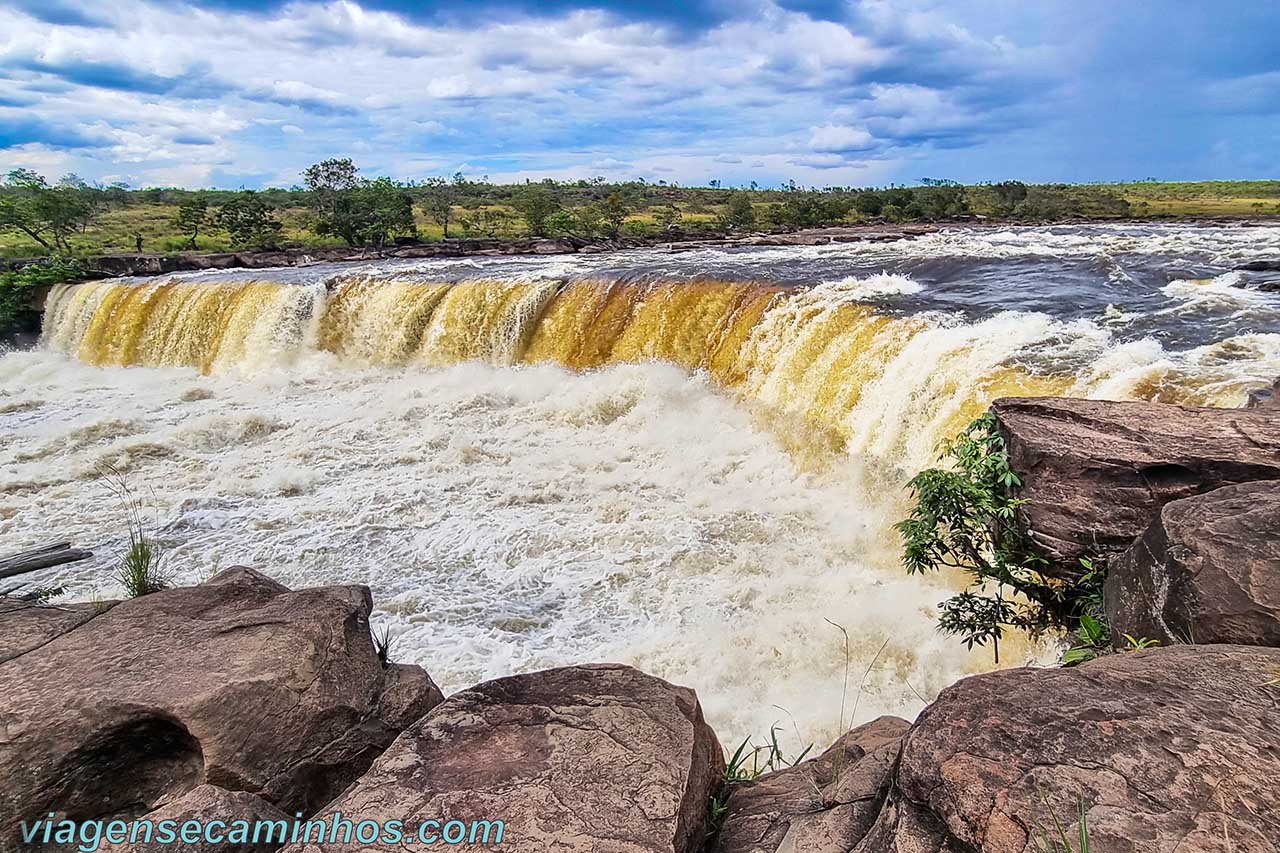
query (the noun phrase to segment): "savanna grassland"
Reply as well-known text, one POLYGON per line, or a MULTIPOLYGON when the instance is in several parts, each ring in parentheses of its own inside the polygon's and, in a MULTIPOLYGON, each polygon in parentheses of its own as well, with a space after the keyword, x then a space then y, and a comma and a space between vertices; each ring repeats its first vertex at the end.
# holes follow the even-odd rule
POLYGON ((196 190, 91 185, 71 176, 56 182, 31 173, 11 172, 0 188, 0 258, 135 252, 141 242, 142 252, 213 251, 250 248, 378 245, 397 240, 435 241, 447 237, 519 238, 528 236, 641 237, 680 233, 986 218, 1042 222, 1081 219, 1255 217, 1280 215, 1280 181, 1143 182, 1108 184, 1026 184, 1016 181, 964 186, 947 181, 924 180, 920 185, 881 188, 813 187, 684 187, 663 182, 549 181, 511 185, 469 180, 460 175, 417 182, 362 179, 350 160, 329 160, 307 169, 299 187, 256 191, 196 190), (21 222, 43 216, 56 222, 21 222))

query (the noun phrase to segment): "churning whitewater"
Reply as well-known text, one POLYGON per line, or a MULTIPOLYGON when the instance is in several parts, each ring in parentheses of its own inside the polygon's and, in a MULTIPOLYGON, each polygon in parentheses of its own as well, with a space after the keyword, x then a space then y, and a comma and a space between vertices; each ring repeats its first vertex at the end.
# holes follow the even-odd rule
POLYGON ((1232 406, 1280 373, 1280 299, 1229 268, 1248 246, 1280 246, 1280 229, 1093 228, 951 232, 896 243, 561 259, 493 259, 211 274, 61 286, 48 296, 41 349, 0 357, 0 535, 17 549, 59 537, 96 550, 96 559, 47 574, 81 599, 115 594, 110 571, 127 533, 101 474, 117 469, 144 498, 177 579, 192 582, 230 565, 252 564, 288 584, 369 583, 398 659, 421 663, 450 691, 506 673, 590 660, 620 660, 696 689, 726 743, 780 726, 798 743, 829 742, 849 724, 884 712, 911 715, 957 677, 992 665, 934 630, 935 608, 955 579, 905 577, 891 525, 905 514, 904 479, 932 462, 937 447, 998 396, 1055 394, 1232 406))

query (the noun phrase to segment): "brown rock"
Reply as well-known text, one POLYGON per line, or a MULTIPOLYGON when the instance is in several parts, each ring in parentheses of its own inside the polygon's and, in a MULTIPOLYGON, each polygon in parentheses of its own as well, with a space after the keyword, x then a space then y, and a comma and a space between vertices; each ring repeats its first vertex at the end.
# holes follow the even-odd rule
POLYGON ((384 670, 375 653, 367 622, 370 605, 368 588, 351 586, 292 591, 250 569, 228 569, 201 586, 170 590, 127 601, 0 666, 0 841, 12 837, 17 822, 54 811, 75 820, 137 816, 206 782, 231 790, 268 794, 289 813, 327 801, 368 766, 375 749, 349 749, 355 728, 391 741, 388 721, 400 722, 439 698, 423 684, 411 689, 401 670, 384 670), (300 765, 310 768, 305 789, 287 783, 300 765), (324 758, 339 751, 348 758, 345 765, 324 758), (379 704, 388 687, 386 717, 379 717, 379 704))
POLYGON ((81 625, 109 609, 116 602, 85 603, 50 605, 43 605, 11 598, 0 598, 0 665, 38 648, 81 625))
POLYGON ((334 797, 358 779, 368 768, 376 757, 386 750, 400 733, 445 700, 441 692, 422 667, 394 664, 386 669, 373 713, 367 715, 321 748, 286 767, 265 786, 263 794, 274 802, 288 803, 305 814, 311 814, 328 804, 334 797))
POLYGON ((119 843, 105 843, 97 849, 102 853, 270 853, 282 846, 287 834, 278 842, 267 842, 265 829, 260 836, 260 844, 252 843, 253 825, 259 821, 283 822, 291 830, 294 819, 260 797, 244 792, 233 792, 208 784, 198 786, 180 798, 149 813, 144 818, 151 823, 153 833, 149 843, 140 828, 134 842, 123 841, 119 843), (188 821, 197 821, 224 840, 197 841, 189 843, 182 840, 182 827, 188 821), (156 831, 164 821, 171 821, 175 841, 166 841, 157 838, 156 831), (249 828, 249 842, 240 842, 243 827, 235 826, 237 821, 246 821, 249 828), (222 821, 221 826, 209 826, 210 821, 222 821))
POLYGON ((1275 407, 1280 407, 1280 379, 1277 379, 1269 388, 1257 389, 1249 392, 1246 403, 1246 408, 1275 407))
POLYGON ((1221 488, 1205 494, 1167 503, 1149 529, 1109 568, 1105 596, 1108 618, 1116 637, 1126 634, 1158 640, 1165 644, 1183 642, 1280 646, 1280 481, 1263 481, 1221 488))
POLYGON ((885 716, 854 729, 842 736, 830 749, 817 758, 733 787, 712 853, 775 853, 779 851, 805 851, 809 853, 844 853, 854 847, 874 824, 889 786, 891 774, 903 737, 911 725, 903 719, 885 716))
MULTIPOLYGON (((452 696, 400 736, 359 781, 321 813, 320 818, 338 813, 370 820, 403 819, 406 833, 416 834, 423 821, 504 821, 501 849, 513 853, 648 853, 689 853, 703 845, 710 796, 719 784, 724 764, 720 745, 705 722, 695 694, 622 665, 591 665, 550 670, 491 681, 452 696)), ((291 851, 401 851, 401 844, 340 842, 287 847, 291 851)), ((460 852, 492 848, 478 842, 449 847, 460 852)))
POLYGON ((1011 669, 964 679, 943 692, 923 713, 906 738, 890 797, 876 824, 856 849, 860 853, 981 850, 985 853, 1033 853, 1042 827, 1052 830, 1055 815, 1073 838, 1079 806, 1084 805, 1091 849, 1113 853, 1167 853, 1172 850, 1271 853, 1280 847, 1280 740, 1280 687, 1272 684, 1280 673, 1280 649, 1224 645, 1168 647, 1113 655, 1070 669, 1011 669))
POLYGON ((1011 466, 1024 481, 1018 496, 1028 501, 1022 511, 1034 546, 1049 562, 1047 574, 1072 580, 1082 574, 1078 559, 1092 552, 1121 552, 1145 530, 1165 503, 1233 484, 1280 477, 1280 421, 1271 410, 1190 408, 1155 403, 1113 402, 1060 398, 1005 398, 991 405, 1007 444, 1011 466))

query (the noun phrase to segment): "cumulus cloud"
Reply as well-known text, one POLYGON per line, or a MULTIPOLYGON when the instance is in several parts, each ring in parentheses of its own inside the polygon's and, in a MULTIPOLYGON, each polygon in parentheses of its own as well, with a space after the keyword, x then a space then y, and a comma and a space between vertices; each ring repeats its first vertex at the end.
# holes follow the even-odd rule
POLYGON ((842 152, 866 150, 875 144, 875 137, 864 128, 841 125, 829 124, 812 128, 808 145, 816 152, 842 152))
MULTIPOLYGON (((0 12, 0 77, 5 78, 0 119, 0 164, 54 151, 87 177, 117 172, 123 162, 141 180, 290 180, 304 165, 326 156, 356 155, 367 172, 416 178, 466 167, 477 174, 580 177, 587 175, 760 182, 872 179, 949 150, 975 151, 1020 131, 1054 137, 1051 127, 1091 94, 1084 70, 1100 48, 1068 27, 1044 28, 1038 19, 1079 17, 1078 4, 1050 0, 1042 17, 1000 0, 862 0, 856 3, 696 3, 666 14, 637 14, 631 4, 557 0, 549 6, 507 5, 463 19, 429 12, 419 5, 379 0, 377 8, 352 0, 297 0, 251 13, 234 4, 22 0, 0 12)), ((1250 67, 1205 93, 1223 109, 1256 114, 1270 108, 1271 69, 1250 67)), ((1101 22, 1110 7, 1101 4, 1088 13, 1101 22)))

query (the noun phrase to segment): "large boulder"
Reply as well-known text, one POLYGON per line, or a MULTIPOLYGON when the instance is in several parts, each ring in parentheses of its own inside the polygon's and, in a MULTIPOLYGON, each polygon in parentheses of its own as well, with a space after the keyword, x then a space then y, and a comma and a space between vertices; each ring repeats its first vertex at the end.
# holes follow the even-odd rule
MULTIPOLYGON (((445 825, 458 820, 469 829, 474 821, 503 821, 500 849, 514 853, 574 853, 687 853, 701 849, 705 837, 709 800, 723 776, 724 757, 693 692, 620 665, 588 665, 549 670, 491 681, 454 695, 403 733, 357 783, 316 817, 320 820, 342 815, 373 821, 400 820, 406 839, 448 831, 445 825)), ((417 845, 380 839, 367 843, 339 838, 337 842, 309 843, 286 848, 290 851, 400 851, 417 845)), ((458 850, 489 849, 480 834, 475 843, 449 847, 458 850)))
POLYGON ((115 830, 122 840, 113 843, 105 833, 108 827, 103 827, 107 842, 98 847, 98 853, 271 853, 281 847, 288 837, 285 828, 291 831, 294 819, 260 797, 244 792, 233 792, 208 784, 198 786, 180 798, 145 815, 151 831, 149 838, 141 827, 115 830), (272 823, 272 835, 259 829, 258 844, 253 841, 255 824, 272 823), (211 833, 211 837, 196 832, 196 826, 185 828, 189 821, 211 833), (127 832, 135 832, 131 843, 127 832))
POLYGON ((1271 853, 1280 847, 1280 719, 1280 649, 1221 645, 1168 647, 1112 655, 1075 668, 1006 670, 964 679, 943 692, 922 714, 905 739, 894 783, 877 823, 855 850, 864 853, 892 851, 983 851, 987 853, 1032 853, 1039 850, 1042 831, 1056 841, 1055 818, 1074 839, 1079 809, 1084 808, 1090 848, 1109 853, 1167 853, 1172 850, 1271 853))
POLYGON ((1280 481, 1261 481, 1227 487, 1165 504, 1147 531, 1118 559, 1109 566, 1105 594, 1108 620, 1117 637, 1123 634, 1154 639, 1166 644, 1175 642, 1216 643, 1280 646, 1280 481))
POLYGON ((48 643, 110 609, 115 601, 50 605, 16 599, 0 597, 0 664, 23 655, 48 643))
POLYGON ((73 820, 137 816, 178 798, 202 783, 266 796, 286 812, 309 812, 342 791, 415 715, 431 709, 442 697, 424 673, 384 667, 376 655, 367 622, 371 606, 368 588, 353 586, 291 591, 253 570, 228 569, 201 586, 163 591, 121 603, 0 665, 0 841, 13 837, 17 823, 52 812, 73 820))
POLYGON ((991 406, 1006 442, 1011 466, 1023 481, 1018 496, 1027 500, 1021 511, 1033 546, 1048 562, 1046 574, 1071 580, 1081 576, 1080 558, 1094 552, 1121 552, 1143 533, 1165 503, 1233 484, 1280 478, 1280 419, 1273 409, 1234 409, 1190 408, 1155 403, 1099 401, 1063 398, 1004 398, 991 406))
POLYGON ((849 731, 821 756, 750 781, 733 785, 712 853, 778 853, 782 851, 804 851, 808 853, 845 853, 853 848, 874 824, 886 795, 901 742, 911 725, 903 719, 885 716, 849 731))

